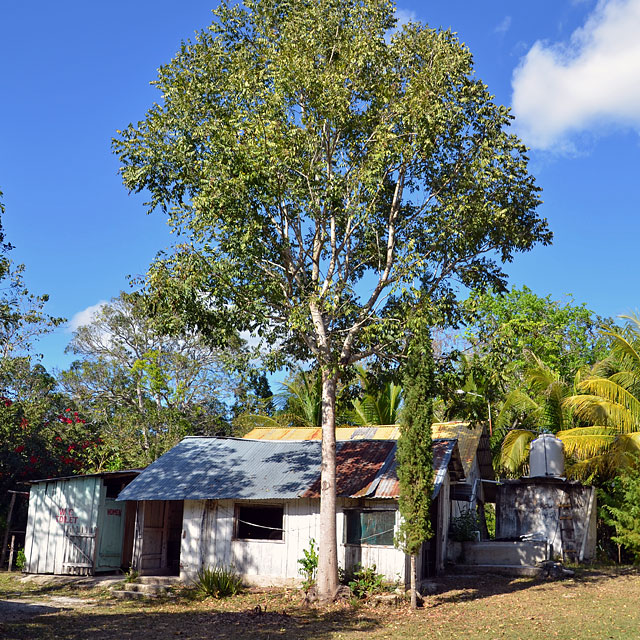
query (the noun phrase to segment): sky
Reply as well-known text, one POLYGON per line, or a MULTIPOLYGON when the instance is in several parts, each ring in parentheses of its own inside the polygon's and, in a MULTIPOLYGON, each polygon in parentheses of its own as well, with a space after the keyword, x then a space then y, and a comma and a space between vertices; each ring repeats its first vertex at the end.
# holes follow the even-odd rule
MULTIPOLYGON (((69 320, 37 345, 47 369, 65 368, 73 358, 64 352, 74 329, 87 320, 99 305, 129 288, 129 278, 144 274, 155 254, 173 241, 161 213, 147 215, 142 196, 129 195, 122 185, 110 142, 118 130, 141 119, 160 94, 150 85, 159 66, 169 62, 181 44, 210 23, 214 1, 116 0, 104 4, 71 0, 61 3, 0 1, 0 185, 6 210, 1 220, 8 240, 13 244, 12 261, 26 264, 25 282, 33 293, 50 295, 47 312, 69 320)), ((640 0, 544 0, 516 2, 509 0, 434 0, 398 2, 398 17, 454 31, 474 55, 476 76, 485 81, 497 102, 513 108, 514 128, 530 149, 530 169, 543 191, 539 212, 554 233, 554 244, 519 255, 506 269, 513 286, 527 285, 538 294, 565 301, 568 294, 602 316, 613 317, 635 311, 640 304, 636 292, 638 277, 636 241, 640 235, 640 37, 640 0)))

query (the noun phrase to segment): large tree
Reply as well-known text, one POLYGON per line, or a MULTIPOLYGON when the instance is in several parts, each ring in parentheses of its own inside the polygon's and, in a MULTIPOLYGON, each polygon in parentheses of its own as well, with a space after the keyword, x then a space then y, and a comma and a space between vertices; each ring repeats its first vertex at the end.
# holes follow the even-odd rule
POLYGON ((538 242, 551 242, 546 222, 535 215, 539 199, 522 143, 506 130, 511 118, 506 108, 495 105, 486 86, 474 76, 471 54, 452 33, 412 23, 396 31, 395 7, 389 0, 251 0, 233 7, 225 0, 214 11, 214 24, 181 47, 175 58, 160 70, 156 85, 163 96, 142 121, 125 129, 114 142, 127 188, 150 193, 150 209, 162 208, 173 228, 186 239, 171 255, 158 256, 146 279, 167 322, 188 322, 223 342, 228 329, 252 332, 262 340, 261 353, 270 367, 289 359, 312 359, 322 372, 322 468, 319 591, 323 598, 331 597, 338 583, 335 505, 335 399, 338 380, 345 368, 369 357, 398 355, 406 338, 405 309, 426 300, 431 309, 450 310, 458 282, 469 288, 505 285, 501 264, 538 242))
POLYGON ((208 346, 197 332, 187 331, 175 336, 163 333, 148 312, 144 298, 137 294, 122 294, 100 309, 91 322, 75 331, 68 350, 81 357, 61 374, 61 385, 97 426, 101 425, 106 457, 100 462, 108 467, 147 465, 187 435, 230 435, 229 411, 230 404, 241 381, 228 373, 224 362, 237 354, 238 341, 224 352, 208 346))

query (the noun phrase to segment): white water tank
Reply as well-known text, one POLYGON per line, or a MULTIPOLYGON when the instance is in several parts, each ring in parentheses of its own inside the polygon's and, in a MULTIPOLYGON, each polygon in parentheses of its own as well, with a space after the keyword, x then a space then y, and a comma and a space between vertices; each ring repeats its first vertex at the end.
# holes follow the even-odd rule
POLYGON ((564 476, 564 462, 563 445, 562 441, 551 434, 542 434, 530 443, 530 476, 560 477, 564 476))

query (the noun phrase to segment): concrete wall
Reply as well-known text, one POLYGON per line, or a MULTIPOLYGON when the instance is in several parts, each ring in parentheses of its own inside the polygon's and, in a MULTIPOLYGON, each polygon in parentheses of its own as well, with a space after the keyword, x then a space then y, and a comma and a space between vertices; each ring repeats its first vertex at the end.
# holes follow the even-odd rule
POLYGON ((571 519, 563 522, 566 527, 568 521, 573 528, 573 535, 578 555, 583 551, 583 559, 588 560, 595 556, 596 534, 595 536, 596 518, 595 490, 591 487, 586 487, 581 484, 560 479, 539 477, 509 481, 505 481, 497 486, 496 507, 496 539, 511 539, 527 536, 548 541, 552 555, 561 558, 563 554, 563 536, 561 531, 563 524, 560 518, 561 505, 571 505, 569 509, 562 509, 564 515, 571 515, 571 519))
MULTIPOLYGON (((301 583, 298 560, 303 557, 303 550, 308 548, 310 539, 320 540, 319 499, 300 499, 283 502, 273 502, 265 501, 246 503, 260 505, 278 504, 284 506, 283 540, 233 540, 235 509, 235 502, 231 500, 214 501, 210 500, 185 501, 180 566, 180 575, 183 581, 192 581, 201 567, 221 565, 227 566, 232 565, 243 577, 245 583, 256 585, 292 585, 301 583)), ((363 544, 359 545, 346 545, 345 540, 345 509, 350 507, 375 508, 384 508, 396 510, 396 526, 400 523, 396 502, 391 500, 379 501, 339 500, 337 518, 338 562, 340 567, 351 568, 356 562, 364 566, 376 565, 376 571, 384 575, 388 581, 406 581, 405 555, 393 546, 363 544)))

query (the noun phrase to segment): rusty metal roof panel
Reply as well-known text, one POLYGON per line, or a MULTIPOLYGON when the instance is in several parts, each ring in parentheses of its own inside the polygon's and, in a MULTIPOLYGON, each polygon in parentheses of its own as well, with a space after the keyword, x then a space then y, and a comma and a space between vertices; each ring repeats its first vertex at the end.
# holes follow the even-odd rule
MULTIPOLYGON (((336 494, 341 497, 364 497, 370 495, 370 488, 376 481, 388 458, 395 455, 396 441, 361 440, 339 441, 336 447, 336 494)), ((320 497, 320 477, 303 496, 305 497, 320 497)), ((388 497, 397 497, 397 495, 388 497)))

